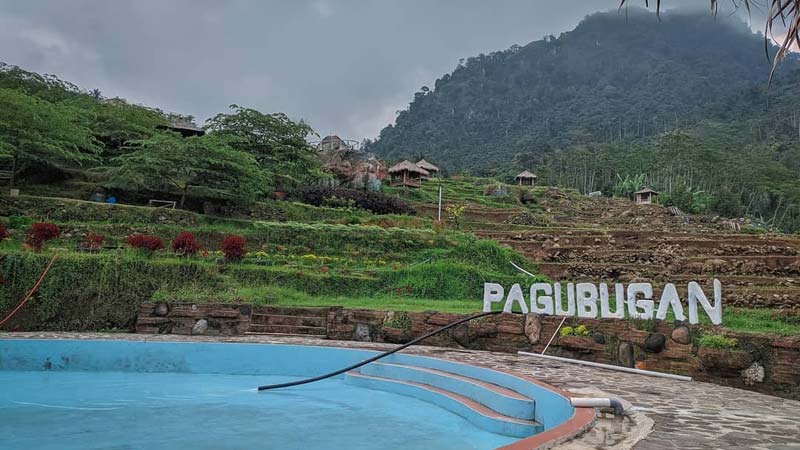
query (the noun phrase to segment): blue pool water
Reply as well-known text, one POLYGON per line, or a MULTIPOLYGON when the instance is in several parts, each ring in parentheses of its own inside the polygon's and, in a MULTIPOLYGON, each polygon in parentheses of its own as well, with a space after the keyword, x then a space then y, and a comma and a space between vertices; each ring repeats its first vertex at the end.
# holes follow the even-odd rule
POLYGON ((96 449, 119 450, 148 449, 380 449, 493 449, 513 442, 517 439, 484 431, 461 417, 432 404, 410 397, 353 386, 338 378, 295 388, 257 393, 257 385, 283 382, 336 369, 371 356, 372 352, 316 347, 234 344, 182 343, 152 343, 125 341, 0 340, 0 449, 96 449))

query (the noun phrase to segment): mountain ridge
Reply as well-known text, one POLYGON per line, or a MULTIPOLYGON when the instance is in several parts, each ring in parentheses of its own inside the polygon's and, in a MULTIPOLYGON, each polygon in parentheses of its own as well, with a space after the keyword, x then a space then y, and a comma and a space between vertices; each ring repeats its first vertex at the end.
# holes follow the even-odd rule
MULTIPOLYGON (((395 122, 382 130, 377 140, 367 143, 370 150, 386 158, 395 159, 424 155, 452 170, 469 169, 485 172, 499 163, 507 165, 518 153, 545 153, 551 150, 588 142, 610 142, 652 137, 667 131, 689 128, 704 120, 715 118, 726 111, 709 112, 731 94, 765 86, 771 65, 765 54, 763 36, 754 33, 740 20, 733 18, 714 18, 706 14, 667 12, 659 21, 654 14, 632 8, 628 13, 604 12, 587 16, 575 29, 521 46, 468 59, 451 73, 436 80, 433 89, 421 88, 407 108, 399 113, 395 122)), ((783 62, 782 73, 798 68, 797 57, 783 62)))

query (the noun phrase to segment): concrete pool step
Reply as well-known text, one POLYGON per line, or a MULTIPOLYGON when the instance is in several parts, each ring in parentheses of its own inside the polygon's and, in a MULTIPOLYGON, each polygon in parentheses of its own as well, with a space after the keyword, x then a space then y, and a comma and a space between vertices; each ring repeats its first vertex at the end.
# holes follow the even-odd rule
POLYGON ((522 419, 530 419, 535 417, 536 401, 511 389, 474 378, 431 368, 400 364, 386 363, 371 363, 358 370, 361 374, 404 381, 410 381, 440 388, 466 397, 507 416, 522 419))
POLYGON ((545 426, 536 421, 511 417, 500 413, 470 398, 442 388, 414 381, 387 378, 351 371, 346 374, 345 380, 349 384, 366 388, 385 391, 413 397, 434 404, 459 415, 475 425, 490 432, 513 437, 523 438, 542 432, 545 426))

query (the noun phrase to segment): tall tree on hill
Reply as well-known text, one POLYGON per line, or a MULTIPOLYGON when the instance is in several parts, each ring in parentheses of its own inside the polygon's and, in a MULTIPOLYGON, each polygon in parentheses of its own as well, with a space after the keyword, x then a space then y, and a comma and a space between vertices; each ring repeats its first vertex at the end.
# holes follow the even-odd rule
POLYGON ((55 104, 23 93, 17 90, 0 88, 0 156, 5 156, 10 162, 10 175, 9 186, 13 187, 20 172, 34 164, 54 166, 77 165, 96 159, 99 148, 88 127, 86 118, 80 111, 63 104, 55 104))
POLYGON ((193 191, 208 197, 231 199, 245 202, 251 200, 263 190, 265 179, 253 156, 247 153, 232 148, 224 137, 209 135, 184 138, 177 133, 164 132, 147 139, 130 143, 129 147, 131 151, 112 160, 115 165, 110 171, 112 187, 144 189, 162 192, 178 192, 180 196, 179 205, 183 207, 188 194, 193 191))
POLYGON ((256 110, 235 105, 230 105, 233 112, 229 114, 221 113, 208 120, 205 127, 212 134, 231 138, 231 145, 235 148, 252 154, 260 167, 272 177, 272 187, 283 188, 302 184, 319 174, 319 163, 315 150, 306 140, 313 131, 310 126, 301 121, 296 123, 282 113, 265 114, 256 110))

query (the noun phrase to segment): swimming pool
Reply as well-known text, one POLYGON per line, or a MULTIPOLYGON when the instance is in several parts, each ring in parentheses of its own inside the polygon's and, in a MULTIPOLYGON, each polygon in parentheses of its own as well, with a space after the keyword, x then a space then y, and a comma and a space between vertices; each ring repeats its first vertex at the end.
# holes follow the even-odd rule
POLYGON ((331 371, 373 356, 375 352, 327 347, 255 344, 72 340, 0 339, 0 448, 7 449, 361 449, 390 448, 419 449, 491 449, 508 445, 526 436, 553 429, 571 418, 574 411, 565 397, 510 374, 431 358, 398 354, 340 377, 294 388, 258 393, 255 386, 286 381, 331 371))

